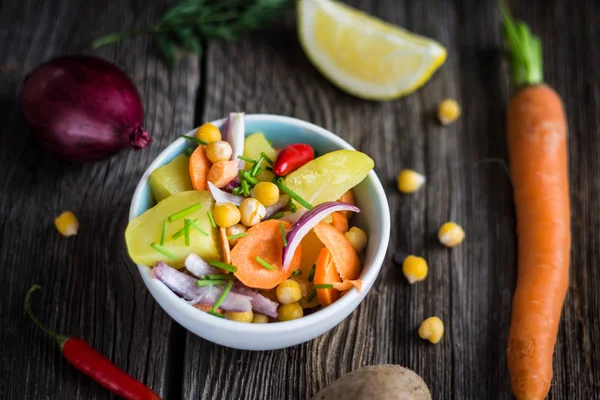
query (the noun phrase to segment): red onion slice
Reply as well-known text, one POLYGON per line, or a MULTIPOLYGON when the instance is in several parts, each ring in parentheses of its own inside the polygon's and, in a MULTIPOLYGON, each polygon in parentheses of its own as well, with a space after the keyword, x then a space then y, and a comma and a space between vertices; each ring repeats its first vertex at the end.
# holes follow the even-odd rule
POLYGON ((279 219, 289 222, 293 224, 294 223, 303 215, 308 211, 304 208, 302 207, 297 209, 297 211, 293 213, 289 211, 285 211, 283 217, 279 219))
POLYGON ((203 275, 210 274, 218 274, 223 273, 216 268, 211 266, 204 260, 196 254, 190 254, 186 259, 184 264, 188 272, 195 276, 199 278, 203 275))
POLYGON ((269 299, 261 294, 256 290, 248 287, 239 282, 236 281, 232 288, 232 292, 251 297, 252 299, 252 308, 254 312, 260 313, 272 318, 278 318, 278 310, 279 303, 273 301, 269 299))
MULTIPOLYGON (((223 289, 213 285, 200 287, 196 286, 196 279, 190 276, 176 270, 165 263, 159 261, 153 269, 154 276, 162 282, 175 293, 193 305, 198 303, 208 306, 213 306, 217 301, 223 292, 223 289)), ((220 308, 227 311, 242 312, 250 311, 252 308, 252 298, 241 294, 229 292, 220 306, 220 308)))
POLYGON ((358 207, 345 203, 334 201, 320 204, 316 206, 311 210, 304 213, 297 221, 293 223, 287 233, 287 246, 283 248, 282 259, 283 270, 286 271, 293 258, 295 252, 303 237, 315 226, 331 213, 338 211, 351 211, 359 213, 361 211, 358 207))
POLYGON ((210 182, 208 182, 208 186, 211 193, 216 203, 231 203, 237 206, 240 206, 245 197, 241 196, 237 196, 230 193, 224 191, 218 188, 210 182))
POLYGON ((271 206, 267 207, 266 206, 266 211, 265 218, 268 218, 275 214, 288 204, 290 197, 287 195, 282 195, 277 203, 271 206))
MULTIPOLYGON (((245 163, 244 161, 238 159, 237 157, 243 155, 245 140, 245 112, 239 112, 237 113, 230 113, 230 114, 227 120, 222 126, 223 140, 229 142, 232 148, 232 156, 231 160, 238 160, 238 169, 244 169, 245 163)), ((236 176, 226 187, 227 190, 231 190, 240 185, 239 176, 236 176)))

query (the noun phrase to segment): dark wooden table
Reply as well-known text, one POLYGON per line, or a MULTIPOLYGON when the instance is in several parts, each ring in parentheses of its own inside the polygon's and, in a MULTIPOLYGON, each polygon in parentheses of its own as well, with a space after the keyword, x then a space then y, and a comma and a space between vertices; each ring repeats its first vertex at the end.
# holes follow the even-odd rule
MULTIPOLYGON (((44 60, 66 53, 88 53, 91 40, 105 33, 152 23, 166 7, 165 2, 133 1, 5 0, 0 3, 0 319, 0 399, 106 399, 114 397, 70 366, 61 356, 54 343, 26 319, 22 305, 25 292, 34 282, 45 286, 35 297, 35 311, 55 330, 81 336, 124 369, 168 399, 306 399, 344 373, 368 364, 399 363, 423 375, 436 399, 511 399, 504 351, 515 275, 515 221, 509 181, 501 165, 478 162, 486 158, 507 159, 503 114, 509 91, 501 60, 500 15, 496 0, 350 1, 353 5, 445 44, 449 60, 425 87, 404 99, 383 103, 358 100, 333 87, 308 62, 297 41, 294 12, 270 27, 237 43, 210 43, 201 59, 187 54, 171 72, 157 59, 148 36, 108 46, 94 52, 122 66, 136 83, 144 99, 147 126, 155 142, 143 152, 124 152, 109 160, 85 165, 70 165, 45 152, 31 139, 17 102, 23 76, 44 60), (130 201, 137 181, 151 160, 179 135, 204 121, 221 117, 232 110, 282 114, 304 119, 325 127, 374 157, 377 171, 388 192, 393 224, 388 256, 377 283, 360 307, 336 329, 306 344, 279 351, 251 352, 227 349, 194 336, 169 318, 150 296, 126 252, 123 237, 130 201), (400 248, 428 258, 431 276, 425 281, 410 287, 390 258, 400 248), (448 220, 460 221, 467 233, 467 242, 452 251, 442 248, 434 238, 439 225, 448 220), (405 166, 425 172, 427 187, 411 197, 395 191, 395 175, 405 166), (464 115, 455 125, 443 128, 434 119, 435 107, 444 97, 454 97, 463 105, 464 115), (446 335, 435 347, 417 338, 416 328, 429 315, 437 315, 446 323, 446 335), (80 216, 80 235, 69 239, 58 236, 52 218, 67 208, 80 216)), ((600 398, 600 212, 600 111, 600 4, 596 1, 539 1, 511 2, 513 13, 529 22, 544 43, 546 80, 563 95, 569 120, 573 237, 571 281, 556 348, 551 399, 587 400, 600 398)))

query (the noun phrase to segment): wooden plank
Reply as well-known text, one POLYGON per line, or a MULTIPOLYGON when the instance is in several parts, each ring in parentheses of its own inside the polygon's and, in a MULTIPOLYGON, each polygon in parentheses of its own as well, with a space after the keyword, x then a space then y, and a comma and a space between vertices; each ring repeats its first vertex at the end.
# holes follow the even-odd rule
POLYGON ((33 283, 39 283, 45 288, 34 297, 34 307, 41 319, 57 331, 81 336, 119 366, 167 398, 180 398, 181 385, 176 381, 184 331, 161 310, 144 286, 133 263, 127 258, 123 238, 131 196, 144 169, 169 142, 192 127, 195 96, 199 78, 198 59, 187 56, 171 73, 159 62, 146 37, 103 48, 96 52, 124 68, 133 79, 141 92, 146 112, 146 128, 155 138, 151 147, 141 152, 124 152, 106 161, 77 166, 59 160, 36 145, 28 133, 20 114, 16 99, 23 76, 41 62, 59 54, 88 52, 91 40, 101 35, 129 27, 152 23, 165 7, 165 1, 149 3, 112 1, 83 3, 60 0, 50 2, 2 1, 0 15, 0 51, 2 62, 0 156, 0 256, 3 274, 0 307, 0 320, 2 324, 0 358, 0 396, 4 399, 27 399, 40 398, 107 399, 113 396, 69 365, 61 356, 54 343, 25 318, 22 303, 25 292, 33 283), (78 215, 81 227, 79 235, 69 239, 61 238, 53 227, 53 218, 64 210, 72 210, 78 215))

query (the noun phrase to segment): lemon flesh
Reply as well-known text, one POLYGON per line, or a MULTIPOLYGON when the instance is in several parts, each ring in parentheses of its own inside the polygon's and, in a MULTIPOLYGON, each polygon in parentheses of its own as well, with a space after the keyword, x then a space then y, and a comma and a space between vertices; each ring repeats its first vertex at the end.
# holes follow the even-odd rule
POLYGON ((412 33, 341 3, 330 0, 304 0, 298 2, 298 25, 300 42, 307 56, 326 78, 346 92, 365 99, 382 100, 397 98, 414 91, 425 83, 439 66, 443 64, 446 58, 446 49, 435 41, 412 33))

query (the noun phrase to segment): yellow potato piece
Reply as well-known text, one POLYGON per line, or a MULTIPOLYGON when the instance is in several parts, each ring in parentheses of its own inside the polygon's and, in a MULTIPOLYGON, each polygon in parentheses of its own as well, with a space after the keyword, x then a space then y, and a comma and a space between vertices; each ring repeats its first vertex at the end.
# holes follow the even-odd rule
POLYGON ((149 182, 152 193, 156 201, 158 202, 176 193, 193 190, 189 172, 189 157, 184 154, 181 154, 165 165, 158 168, 152 172, 149 182))
MULTIPOLYGON (((254 160, 258 160, 262 151, 274 162, 277 154, 269 142, 268 142, 263 133, 255 133, 250 135, 245 139, 244 156, 254 160)), ((257 177, 258 181, 271 181, 274 176, 271 172, 264 170, 268 165, 269 164, 265 161, 261 163, 261 167, 263 170, 257 177)), ((249 170, 254 164, 246 162, 245 169, 249 170)))

